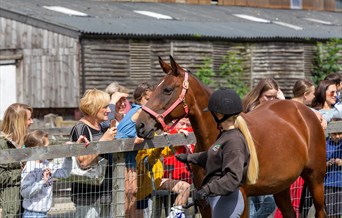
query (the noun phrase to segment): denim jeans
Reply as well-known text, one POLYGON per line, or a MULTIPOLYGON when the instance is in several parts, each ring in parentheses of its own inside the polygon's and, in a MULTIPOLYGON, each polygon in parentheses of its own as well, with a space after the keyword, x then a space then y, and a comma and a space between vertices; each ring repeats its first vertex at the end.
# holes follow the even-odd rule
POLYGON ((30 211, 25 209, 24 213, 23 214, 22 218, 46 218, 47 216, 47 212, 42 212, 30 211))
POLYGON ((267 217, 271 214, 272 214, 276 207, 274 199, 272 195, 266 195, 262 196, 254 196, 250 197, 250 217, 253 218, 263 218, 267 217))

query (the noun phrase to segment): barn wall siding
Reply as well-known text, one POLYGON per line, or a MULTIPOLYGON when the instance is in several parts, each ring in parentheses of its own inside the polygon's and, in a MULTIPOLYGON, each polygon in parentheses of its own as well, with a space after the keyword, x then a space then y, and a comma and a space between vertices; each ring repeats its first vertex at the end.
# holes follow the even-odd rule
MULTIPOLYGON (((306 77, 309 78, 312 67, 311 61, 315 44, 311 44, 294 42, 269 42, 247 43, 220 42, 180 40, 146 40, 116 39, 108 40, 90 39, 85 41, 85 62, 86 88, 93 88, 104 89, 107 85, 113 81, 117 81, 128 88, 132 92, 139 83, 146 81, 153 83, 157 83, 164 75, 158 63, 158 56, 169 62, 169 55, 172 55, 181 66, 187 68, 193 72, 196 72, 204 62, 206 58, 212 59, 214 72, 218 73, 220 67, 223 63, 223 58, 227 53, 227 51, 235 51, 242 60, 244 69, 244 75, 241 79, 252 88, 260 79, 266 77, 271 77, 276 79, 287 97, 291 97, 292 87, 296 80, 306 77)), ((217 75, 214 80, 225 80, 217 75)))
POLYGON ((304 46, 300 44, 296 43, 265 43, 261 45, 255 44, 251 49, 253 50, 252 65, 252 86, 255 86, 258 81, 262 78, 268 77, 272 77, 278 81, 280 87, 286 96, 290 96, 291 94, 293 85, 295 81, 305 76, 304 61, 304 46))
POLYGON ((22 53, 22 57, 17 60, 17 85, 18 89, 17 96, 17 101, 29 104, 33 107, 40 108, 77 107, 79 96, 79 54, 78 39, 72 38, 46 30, 21 23, 10 19, 0 18, 0 57, 4 58, 4 51, 11 50, 22 53))
POLYGON ((295 80, 306 77, 310 78, 312 67, 313 52, 316 44, 305 42, 246 42, 242 43, 226 41, 215 41, 160 39, 150 39, 100 38, 82 38, 83 54, 83 60, 80 55, 81 51, 79 39, 73 38, 4 18, 0 18, 0 59, 13 58, 17 60, 17 100, 31 105, 35 108, 77 108, 82 92, 82 79, 84 75, 85 83, 85 89, 94 88, 103 90, 111 82, 116 81, 125 86, 132 92, 139 83, 146 81, 156 84, 164 75, 158 63, 158 55, 168 62, 170 54, 183 67, 187 68, 194 73, 200 68, 206 58, 213 59, 212 67, 217 74, 213 80, 225 80, 218 75, 219 68, 222 64, 227 51, 235 51, 243 61, 244 73, 242 78, 251 88, 263 77, 272 77, 276 79, 287 97, 291 97, 291 90, 295 80), (84 69, 83 75, 81 67, 83 63, 84 69))

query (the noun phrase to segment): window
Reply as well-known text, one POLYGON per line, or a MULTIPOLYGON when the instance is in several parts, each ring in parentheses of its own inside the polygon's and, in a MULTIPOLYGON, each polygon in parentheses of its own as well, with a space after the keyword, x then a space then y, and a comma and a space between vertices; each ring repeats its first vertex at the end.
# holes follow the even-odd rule
POLYGON ((291 0, 291 9, 302 9, 302 0, 291 0))
POLYGON ((5 111, 10 104, 17 102, 16 95, 17 91, 16 90, 16 68, 15 61, 9 61, 3 62, 5 61, 0 61, 0 119, 2 119, 5 111))

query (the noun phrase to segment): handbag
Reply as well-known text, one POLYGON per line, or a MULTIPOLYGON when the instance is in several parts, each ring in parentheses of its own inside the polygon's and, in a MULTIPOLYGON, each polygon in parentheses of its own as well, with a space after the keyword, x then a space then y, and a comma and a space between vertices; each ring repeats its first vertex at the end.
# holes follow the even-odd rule
POLYGON ((105 176, 108 162, 109 161, 104 158, 98 156, 97 159, 97 163, 91 165, 85 169, 80 167, 79 161, 76 157, 72 157, 72 171, 71 169, 69 180, 71 179, 73 182, 91 185, 97 185, 97 186, 101 185, 105 178, 105 176))
MULTIPOLYGON (((108 166, 108 160, 104 158, 99 156, 94 160, 92 165, 91 165, 86 168, 82 168, 77 158, 78 157, 73 156, 72 159, 72 168, 68 180, 73 182, 91 185, 95 185, 100 186, 105 178, 107 166, 108 166)), ((93 141, 91 132, 88 126, 81 122, 78 122, 76 126, 77 127, 72 130, 76 131, 78 136, 80 135, 81 129, 85 127, 89 133, 90 137, 90 141, 93 141)), ((72 131, 70 135, 74 134, 73 133, 72 131)))

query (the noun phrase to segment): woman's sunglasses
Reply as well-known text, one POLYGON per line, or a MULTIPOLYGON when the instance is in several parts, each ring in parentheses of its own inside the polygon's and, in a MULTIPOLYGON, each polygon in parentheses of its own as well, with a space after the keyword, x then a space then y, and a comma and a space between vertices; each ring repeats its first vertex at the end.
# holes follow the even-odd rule
POLYGON ((336 95, 337 95, 337 91, 328 91, 327 94, 332 97, 336 95))

